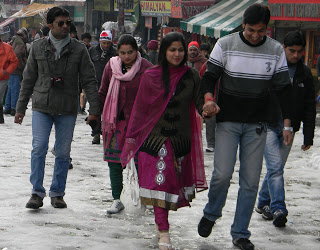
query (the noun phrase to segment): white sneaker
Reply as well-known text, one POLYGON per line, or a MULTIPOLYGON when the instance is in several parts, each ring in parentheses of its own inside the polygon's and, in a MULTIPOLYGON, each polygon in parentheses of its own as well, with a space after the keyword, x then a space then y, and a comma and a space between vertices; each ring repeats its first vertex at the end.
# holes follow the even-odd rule
POLYGON ((111 206, 107 211, 108 214, 114 214, 118 213, 124 209, 124 205, 122 203, 119 199, 115 200, 114 200, 111 206))
POLYGON ((207 149, 206 147, 206 152, 214 152, 214 148, 212 147, 208 147, 207 149))

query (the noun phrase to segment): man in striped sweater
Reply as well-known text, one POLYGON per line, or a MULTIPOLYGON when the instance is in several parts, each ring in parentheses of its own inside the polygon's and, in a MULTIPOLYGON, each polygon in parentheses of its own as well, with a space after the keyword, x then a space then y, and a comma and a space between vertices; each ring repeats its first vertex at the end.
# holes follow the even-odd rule
MULTIPOLYGON (((222 210, 225 204, 230 183, 234 170, 238 146, 240 163, 239 174, 239 186, 236 210, 231 232, 233 244, 241 249, 254 249, 254 245, 249 240, 251 234, 248 229, 257 194, 267 133, 266 124, 273 118, 269 115, 272 108, 271 91, 276 91, 278 97, 281 104, 285 127, 291 127, 290 114, 290 100, 291 86, 285 54, 282 45, 266 35, 267 26, 270 19, 270 12, 268 7, 258 4, 254 4, 246 9, 243 16, 243 31, 226 36, 218 40, 211 54, 207 64, 207 69, 202 79, 201 85, 205 101, 203 108, 205 116, 210 117, 217 114, 216 141, 214 163, 214 167, 208 195, 209 200, 204 209, 204 215, 198 225, 198 234, 203 237, 209 237, 216 220, 222 216, 222 210), (213 102, 214 89, 218 79, 220 79, 218 103, 213 102)), ((283 130, 284 144, 289 145, 292 141, 292 132, 283 130)))

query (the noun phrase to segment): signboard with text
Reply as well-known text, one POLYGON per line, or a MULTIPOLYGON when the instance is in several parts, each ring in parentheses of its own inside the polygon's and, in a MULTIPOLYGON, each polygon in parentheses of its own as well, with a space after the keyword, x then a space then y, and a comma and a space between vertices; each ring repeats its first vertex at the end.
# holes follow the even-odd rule
POLYGON ((182 18, 182 9, 181 4, 182 0, 171 0, 171 17, 174 18, 182 18))
POLYGON ((140 1, 141 12, 143 16, 171 16, 171 1, 140 1))
POLYGON ((289 0, 269 0, 269 5, 271 13, 271 20, 279 20, 302 21, 320 21, 320 1, 309 0, 301 1, 293 0, 287 1, 289 0))
POLYGON ((187 19, 201 13, 215 4, 215 1, 183 1, 182 4, 182 13, 183 19, 187 19))

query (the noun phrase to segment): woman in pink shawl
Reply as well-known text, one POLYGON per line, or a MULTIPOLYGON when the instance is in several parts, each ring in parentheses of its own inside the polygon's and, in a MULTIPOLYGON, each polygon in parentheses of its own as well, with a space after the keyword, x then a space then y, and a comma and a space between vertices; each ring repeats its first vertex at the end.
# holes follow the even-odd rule
POLYGON ((136 41, 132 36, 126 34, 120 37, 117 44, 119 56, 111 58, 105 67, 99 91, 100 104, 103 109, 102 114, 102 126, 104 145, 104 160, 108 162, 110 172, 111 190, 112 188, 113 203, 106 213, 119 213, 124 207, 120 200, 120 196, 122 189, 122 183, 123 179, 122 172, 122 166, 120 160, 120 155, 124 144, 125 136, 129 119, 133 105, 139 86, 142 75, 152 64, 145 59, 141 58, 136 41))
POLYGON ((200 78, 198 72, 185 65, 187 58, 187 51, 183 35, 177 32, 173 32, 166 35, 161 42, 158 61, 160 65, 146 71, 142 78, 138 92, 131 115, 126 136, 126 142, 121 155, 122 165, 126 165, 130 158, 134 156, 138 150, 140 196, 143 204, 154 206, 155 221, 159 231, 159 249, 172 249, 169 236, 168 212, 184 206, 190 206, 189 202, 195 197, 195 188, 205 190, 207 187, 204 170, 200 121, 195 109, 202 115, 203 97, 200 93, 200 78))

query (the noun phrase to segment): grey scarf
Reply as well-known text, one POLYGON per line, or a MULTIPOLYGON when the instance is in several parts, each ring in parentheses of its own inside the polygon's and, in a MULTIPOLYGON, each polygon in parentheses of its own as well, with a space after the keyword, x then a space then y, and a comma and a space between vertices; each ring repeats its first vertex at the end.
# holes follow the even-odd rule
POLYGON ((49 34, 49 38, 56 50, 55 54, 55 58, 57 61, 60 57, 61 52, 64 47, 71 41, 70 35, 68 33, 68 36, 66 38, 62 39, 56 39, 52 34, 50 30, 49 34))

